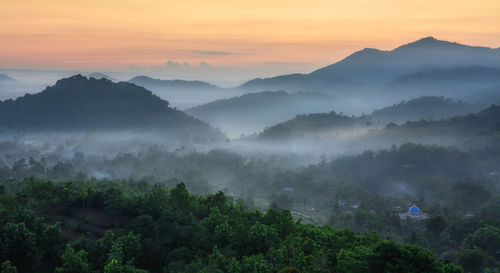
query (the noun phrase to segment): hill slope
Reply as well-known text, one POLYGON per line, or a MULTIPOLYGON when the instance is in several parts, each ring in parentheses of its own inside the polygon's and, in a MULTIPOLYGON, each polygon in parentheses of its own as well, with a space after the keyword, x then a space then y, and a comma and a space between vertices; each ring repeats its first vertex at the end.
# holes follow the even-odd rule
POLYGON ((370 115, 377 120, 399 122, 413 121, 423 119, 442 119, 478 111, 481 109, 481 105, 474 105, 455 100, 448 98, 433 96, 425 96, 396 104, 375 111, 370 115))
POLYGON ((161 99, 144 88, 126 82, 114 83, 105 79, 86 78, 80 75, 59 80, 54 86, 48 87, 41 92, 33 95, 26 95, 15 100, 7 100, 0 103, 0 127, 16 130, 31 131, 47 131, 116 130, 153 130, 175 132, 185 131, 196 135, 215 136, 214 131, 206 124, 187 115, 180 111, 170 108, 168 102, 161 99))
POLYGON ((144 87, 153 92, 164 99, 174 102, 176 107, 183 109, 189 107, 191 107, 225 97, 228 94, 234 93, 222 88, 206 82, 198 81, 174 80, 167 80, 155 79, 145 76, 138 76, 129 80, 128 82, 144 87))
POLYGON ((319 113, 304 115, 298 115, 294 118, 265 129, 262 133, 259 134, 258 138, 262 140, 274 140, 278 141, 287 140, 291 138, 295 138, 314 137, 323 134, 333 134, 343 131, 364 128, 371 124, 371 120, 368 116, 354 117, 344 116, 333 111, 328 113, 319 113))
POLYGON ((330 111, 332 108, 333 97, 317 92, 301 92, 290 94, 283 91, 270 92, 272 91, 266 91, 264 92, 246 94, 241 96, 218 100, 185 110, 189 114, 222 129, 226 132, 238 136, 242 133, 246 134, 261 130, 266 127, 281 121, 290 119, 298 114, 302 114, 314 112, 330 111))
POLYGON ((398 92, 405 92, 411 94, 426 95, 439 93, 439 94, 452 97, 463 96, 467 94, 476 94, 485 88, 500 85, 500 69, 496 69, 488 67, 478 66, 470 66, 468 67, 458 67, 447 69, 434 69, 427 71, 421 71, 416 73, 412 73, 398 78, 390 83, 390 88, 398 92))

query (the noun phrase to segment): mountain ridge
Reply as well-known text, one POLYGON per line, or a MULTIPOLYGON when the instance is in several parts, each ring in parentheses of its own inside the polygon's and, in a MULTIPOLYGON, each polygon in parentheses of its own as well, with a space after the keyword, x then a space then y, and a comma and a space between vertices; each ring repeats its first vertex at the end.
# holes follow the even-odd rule
POLYGON ((251 89, 264 89, 275 90, 279 88, 287 90, 291 88, 295 90, 323 90, 330 89, 340 83, 349 83, 382 84, 387 83, 396 78, 406 74, 415 73, 427 69, 442 69, 460 66, 472 66, 476 65, 500 68, 500 50, 487 47, 472 46, 440 40, 430 37, 426 37, 416 41, 402 45, 391 50, 382 50, 371 48, 366 48, 355 52, 339 61, 313 71, 307 74, 291 74, 268 78, 251 80, 241 85, 240 88, 251 89), (293 82, 293 84, 286 83, 288 81, 293 82))
POLYGON ((185 133, 191 130, 193 135, 205 135, 216 138, 217 133, 207 124, 187 115, 180 111, 169 107, 169 102, 161 99, 148 90, 135 84, 124 82, 115 83, 103 78, 99 79, 85 77, 81 75, 75 75, 70 77, 58 80, 55 85, 51 86, 36 94, 28 94, 21 97, 0 102, 0 127, 11 130, 20 130, 29 132, 72 131, 100 130, 104 131, 113 130, 130 130, 167 132, 172 133, 185 133))

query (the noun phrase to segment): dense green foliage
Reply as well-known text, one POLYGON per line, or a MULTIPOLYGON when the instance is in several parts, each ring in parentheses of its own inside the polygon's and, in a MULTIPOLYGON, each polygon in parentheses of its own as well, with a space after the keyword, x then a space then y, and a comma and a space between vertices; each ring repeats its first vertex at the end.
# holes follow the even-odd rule
POLYGON ((190 194, 182 183, 169 190, 158 184, 152 184, 145 182, 91 181, 54 183, 35 180, 30 180, 22 190, 14 196, 9 193, 0 195, 1 249, 0 260, 3 272, 58 272, 325 272, 461 272, 461 268, 438 262, 435 255, 421 247, 384 240, 373 234, 358 234, 325 226, 320 227, 294 221, 289 211, 269 210, 265 213, 248 209, 239 202, 234 202, 221 192, 205 197, 190 194))

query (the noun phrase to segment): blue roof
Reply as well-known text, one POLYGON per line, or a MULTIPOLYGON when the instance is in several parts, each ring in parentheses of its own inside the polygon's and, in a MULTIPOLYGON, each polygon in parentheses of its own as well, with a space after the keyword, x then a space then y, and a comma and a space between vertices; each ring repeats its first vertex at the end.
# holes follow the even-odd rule
POLYGON ((409 208, 409 213, 412 214, 421 214, 421 212, 419 208, 416 206, 414 205, 409 208))

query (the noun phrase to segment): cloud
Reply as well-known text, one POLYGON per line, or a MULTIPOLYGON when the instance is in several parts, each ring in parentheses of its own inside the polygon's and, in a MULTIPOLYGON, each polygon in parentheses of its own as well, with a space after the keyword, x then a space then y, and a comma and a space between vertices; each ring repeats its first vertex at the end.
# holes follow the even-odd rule
POLYGON ((215 51, 199 50, 193 50, 190 52, 193 52, 202 55, 227 55, 232 54, 231 52, 223 51, 215 51))

